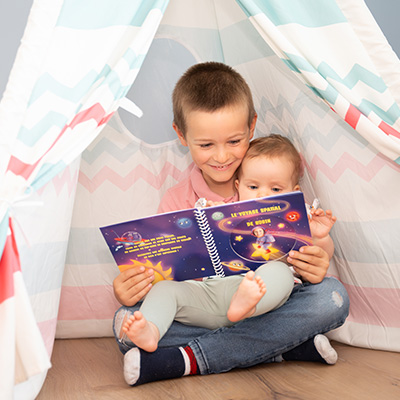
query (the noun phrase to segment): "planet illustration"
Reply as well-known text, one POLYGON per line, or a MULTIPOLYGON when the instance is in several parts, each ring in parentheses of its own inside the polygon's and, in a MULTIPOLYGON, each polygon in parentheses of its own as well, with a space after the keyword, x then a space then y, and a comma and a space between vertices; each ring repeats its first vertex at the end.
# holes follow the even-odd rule
POLYGON ((300 219, 300 215, 297 211, 294 211, 287 213, 285 216, 286 219, 291 222, 295 222, 300 219))
POLYGON ((184 229, 192 226, 192 222, 191 219, 187 218, 179 218, 176 223, 179 227, 184 229))
POLYGON ((224 214, 222 212, 218 211, 212 214, 212 219, 218 221, 224 218, 224 214))
POLYGON ((238 260, 232 260, 234 261, 226 262, 221 262, 222 265, 233 271, 238 271, 242 270, 245 271, 249 271, 250 269, 250 268, 244 265, 242 261, 238 260))

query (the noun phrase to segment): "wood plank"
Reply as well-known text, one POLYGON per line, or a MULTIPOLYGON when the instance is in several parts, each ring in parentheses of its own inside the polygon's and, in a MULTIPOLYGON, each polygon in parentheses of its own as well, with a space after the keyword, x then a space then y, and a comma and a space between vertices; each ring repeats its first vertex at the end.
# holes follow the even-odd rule
POLYGON ((339 398, 350 400, 400 399, 400 353, 387 352, 353 347, 338 343, 332 343, 339 353, 339 360, 335 366, 329 366, 317 363, 303 362, 288 362, 260 365, 252 368, 231 371, 223 374, 203 376, 196 376, 151 383, 132 388, 125 383, 122 372, 123 366, 123 358, 113 338, 102 338, 98 339, 82 339, 56 340, 52 358, 53 367, 49 370, 45 383, 37 400, 112 399, 118 400, 128 398, 146 400, 159 399, 187 399, 194 400, 203 399, 216 400, 226 399, 239 400, 278 399, 309 400, 335 400, 339 398))

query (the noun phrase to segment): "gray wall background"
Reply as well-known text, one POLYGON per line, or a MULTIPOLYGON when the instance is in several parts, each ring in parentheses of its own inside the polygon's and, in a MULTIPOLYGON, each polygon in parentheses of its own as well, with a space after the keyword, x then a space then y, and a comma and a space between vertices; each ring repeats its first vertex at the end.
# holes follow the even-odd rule
MULTIPOLYGON (((33 0, 0 0, 0 52, 1 56, 0 61, 0 97, 2 97, 15 57, 26 23, 33 0)), ((400 58, 400 37, 399 33, 398 22, 400 15, 400 0, 365 0, 365 1, 381 28, 395 52, 400 58)))

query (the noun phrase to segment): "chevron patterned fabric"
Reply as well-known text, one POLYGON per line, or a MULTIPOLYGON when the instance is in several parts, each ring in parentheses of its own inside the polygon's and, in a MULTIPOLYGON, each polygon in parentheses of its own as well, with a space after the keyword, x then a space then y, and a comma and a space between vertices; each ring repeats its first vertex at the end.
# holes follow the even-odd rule
POLYGON ((400 210, 396 202, 400 195, 400 108, 392 93, 399 93, 398 82, 386 71, 389 64, 397 71, 400 63, 387 51, 376 52, 377 40, 385 50, 381 33, 362 0, 312 0, 312 7, 305 9, 302 0, 205 1, 183 0, 134 2, 126 0, 109 1, 36 0, 6 94, 0 106, 0 127, 9 133, 9 158, 1 170, 4 175, 1 189, 0 244, 6 243, 9 210, 21 227, 15 229, 23 278, 47 352, 51 354, 54 338, 112 336, 112 317, 118 306, 112 291, 112 281, 119 272, 97 227, 155 213, 162 196, 167 189, 187 176, 192 161, 186 149, 181 147, 171 127, 172 119, 170 96, 176 80, 192 63, 212 60, 224 62, 236 68, 245 78, 252 89, 258 116, 256 136, 278 133, 288 136, 302 153, 305 169, 301 185, 308 201, 318 196, 324 209, 332 209, 338 220, 332 232, 336 250, 328 273, 344 282, 351 299, 350 314, 344 326, 330 334, 332 338, 353 345, 400 352, 400 253, 396 250, 400 239, 400 210), (144 113, 140 121, 119 108, 119 100, 126 96, 134 101, 144 113), (32 208, 22 200, 17 210, 17 200, 32 192, 28 201, 40 201, 45 206, 32 208), (359 33, 366 29, 375 40, 368 40, 359 33))

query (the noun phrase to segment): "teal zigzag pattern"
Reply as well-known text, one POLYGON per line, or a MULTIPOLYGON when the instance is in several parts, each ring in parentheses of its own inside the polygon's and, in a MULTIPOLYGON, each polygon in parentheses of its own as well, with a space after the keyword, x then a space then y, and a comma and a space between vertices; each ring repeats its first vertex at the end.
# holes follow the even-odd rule
POLYGON ((97 81, 99 81, 109 74, 111 70, 108 66, 105 66, 99 74, 95 71, 90 71, 78 82, 74 86, 70 87, 60 82, 56 79, 52 77, 49 73, 45 73, 39 77, 32 92, 31 99, 30 97, 29 105, 33 104, 39 98, 46 92, 50 92, 59 97, 74 103, 78 102, 87 92, 88 89, 97 81))
MULTIPOLYGON (((132 84, 123 85, 118 74, 106 65, 99 74, 94 71, 89 71, 75 86, 70 87, 60 82, 47 73, 43 74, 38 80, 32 93, 30 101, 30 105, 41 97, 44 93, 49 92, 64 100, 69 101, 73 104, 77 104, 90 90, 94 90, 103 85, 109 89, 115 100, 119 99, 125 96, 132 84)), ((21 127, 17 138, 29 146, 35 145, 42 135, 54 126, 61 128, 67 123, 67 116, 53 111, 51 111, 42 117, 40 121, 31 128, 21 127)), ((139 69, 145 56, 138 56, 129 48, 124 57, 130 66, 130 70, 139 69)), ((75 114, 79 111, 81 104, 78 104, 75 114)))
POLYGON ((325 104, 317 103, 311 99, 308 95, 300 91, 295 100, 289 103, 285 97, 279 95, 277 100, 275 104, 274 104, 264 96, 262 96, 260 103, 259 109, 257 110, 259 115, 258 116, 261 121, 265 123, 266 122, 265 115, 269 112, 276 116, 278 119, 282 119, 284 111, 286 111, 294 117, 296 120, 300 114, 304 109, 305 107, 320 119, 323 119, 329 110, 329 108, 325 104))
POLYGON ((67 117, 64 115, 54 111, 50 111, 39 120, 35 125, 30 128, 26 128, 26 127, 22 125, 18 133, 18 139, 28 146, 33 147, 39 140, 47 130, 54 126, 59 128, 60 131, 67 123, 67 117))
MULTIPOLYGON (((309 124, 304 128, 302 133, 299 135, 299 126, 289 123, 288 126, 288 132, 281 132, 280 128, 273 127, 273 133, 280 133, 284 135, 288 135, 292 132, 294 137, 300 137, 305 148, 311 141, 323 136, 323 140, 317 142, 327 151, 328 151, 344 136, 362 149, 368 145, 367 141, 360 135, 353 134, 353 129, 349 127, 347 123, 341 119, 337 117, 337 124, 331 128, 330 132, 326 132, 322 135, 315 127, 309 124)), ((270 119, 269 114, 274 115, 275 119, 283 120, 285 112, 293 116, 296 121, 305 107, 314 114, 318 118, 322 120, 328 113, 334 112, 324 104, 313 102, 311 98, 303 93, 299 93, 295 101, 290 104, 285 98, 280 96, 276 105, 272 104, 267 98, 262 97, 258 113, 259 120, 265 123, 270 119)))
MULTIPOLYGON (((338 82, 344 85, 350 89, 354 87, 357 83, 362 82, 366 85, 372 88, 382 94, 387 88, 382 78, 358 64, 354 65, 346 76, 342 78, 337 73, 330 65, 323 61, 317 66, 317 70, 325 79, 329 78, 338 82)), ((285 53, 288 59, 283 59, 284 62, 293 70, 297 72, 302 71, 311 72, 315 72, 315 68, 303 57, 296 54, 285 53)))
MULTIPOLYGON (((326 79, 330 79, 338 82, 351 89, 358 83, 362 82, 376 91, 383 94, 387 88, 382 78, 358 64, 355 64, 347 75, 342 78, 334 71, 334 69, 325 62, 321 62, 317 68, 317 72, 326 79)), ((363 99, 359 105, 355 105, 366 115, 373 111, 384 121, 391 125, 400 117, 400 108, 395 102, 389 109, 385 110, 375 105, 367 99, 363 99)), ((294 54, 286 53, 287 59, 283 59, 286 65, 293 71, 301 74, 301 71, 312 72, 316 72, 315 68, 304 58, 294 54)), ((338 95, 337 91, 329 85, 327 89, 322 90, 308 85, 317 95, 328 100, 332 104, 334 104, 338 95)))

